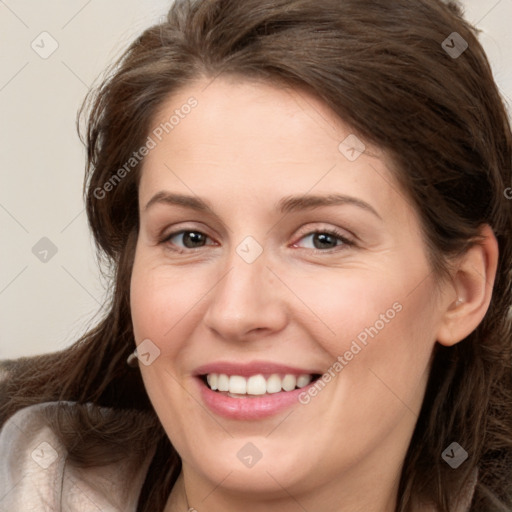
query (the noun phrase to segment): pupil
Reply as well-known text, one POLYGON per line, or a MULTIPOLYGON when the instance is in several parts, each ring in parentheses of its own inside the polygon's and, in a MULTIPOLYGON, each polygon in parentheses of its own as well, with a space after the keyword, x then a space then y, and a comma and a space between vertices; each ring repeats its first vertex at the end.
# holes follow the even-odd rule
POLYGON ((327 243, 328 248, 335 247, 336 245, 336 240, 332 235, 325 233, 321 233, 323 234, 317 234, 314 236, 314 240, 318 240, 320 243, 320 247, 318 247, 316 243, 314 244, 316 249, 317 248, 325 248, 325 243, 326 245, 327 243), (328 245, 331 244, 330 246, 328 245))
POLYGON ((196 246, 193 244, 199 244, 200 247, 201 245, 201 241, 205 241, 203 240, 202 239, 202 234, 195 232, 186 232, 183 237, 183 241, 186 246, 190 248, 190 245, 186 242, 190 240, 192 248, 196 246))

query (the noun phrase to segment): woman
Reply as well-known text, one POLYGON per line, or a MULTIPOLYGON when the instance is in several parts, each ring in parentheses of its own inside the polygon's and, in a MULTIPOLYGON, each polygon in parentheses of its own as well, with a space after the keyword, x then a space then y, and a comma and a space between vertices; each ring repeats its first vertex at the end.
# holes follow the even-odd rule
POLYGON ((504 511, 512 508, 511 320, 512 210, 505 193, 511 182, 512 137, 509 122, 484 52, 456 5, 435 0, 277 0, 176 1, 165 22, 146 31, 136 40, 88 100, 86 211, 100 253, 112 265, 112 299, 104 319, 71 348, 54 354, 3 362, 0 506, 7 510, 266 511, 504 511))

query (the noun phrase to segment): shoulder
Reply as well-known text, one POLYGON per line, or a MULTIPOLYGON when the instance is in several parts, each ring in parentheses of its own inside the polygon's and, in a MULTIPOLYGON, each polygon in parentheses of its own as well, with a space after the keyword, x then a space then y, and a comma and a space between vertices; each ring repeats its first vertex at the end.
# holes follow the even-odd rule
POLYGON ((21 409, 8 419, 0 431, 0 510, 23 512, 32 510, 45 511, 87 512, 92 511, 114 512, 135 510, 137 501, 152 455, 150 453, 143 461, 130 456, 129 447, 118 462, 104 466, 90 467, 80 467, 70 463, 67 452, 56 433, 49 426, 46 420, 47 413, 64 405, 73 406, 73 402, 46 402, 21 409))
POLYGON ((58 510, 57 506, 59 489, 65 464, 66 456, 54 432, 46 425, 42 412, 45 407, 52 406, 46 402, 21 409, 8 419, 0 431, 0 510, 22 510, 21 503, 28 510, 58 510))

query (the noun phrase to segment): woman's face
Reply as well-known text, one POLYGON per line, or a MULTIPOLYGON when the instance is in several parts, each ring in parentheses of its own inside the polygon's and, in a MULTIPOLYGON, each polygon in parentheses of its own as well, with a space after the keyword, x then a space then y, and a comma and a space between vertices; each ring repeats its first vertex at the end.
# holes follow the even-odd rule
POLYGON ((262 84, 220 78, 188 86, 165 103, 154 121, 139 188, 140 228, 131 283, 131 307, 141 371, 149 397, 171 441, 183 459, 185 479, 208 492, 237 491, 260 496, 303 496, 305 505, 309 491, 323 492, 342 481, 371 495, 380 482, 396 481, 421 405, 427 379, 431 353, 442 318, 442 291, 429 266, 417 215, 394 178, 385 154, 365 141, 365 152, 347 125, 339 121, 325 105, 306 93, 262 84), (211 390, 206 379, 214 386, 228 391, 211 390), (308 383, 310 378, 324 374, 319 380, 308 383))

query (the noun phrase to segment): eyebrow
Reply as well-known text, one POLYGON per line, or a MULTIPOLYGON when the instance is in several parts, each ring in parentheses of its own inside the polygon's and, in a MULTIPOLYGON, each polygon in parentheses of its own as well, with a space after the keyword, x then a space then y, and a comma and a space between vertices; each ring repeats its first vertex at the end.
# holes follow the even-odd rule
MULTIPOLYGON (((329 194, 327 195, 305 195, 287 196, 278 201, 276 205, 276 211, 283 213, 290 213, 306 209, 311 209, 328 206, 346 205, 346 204, 355 206, 365 210, 371 213, 382 220, 382 218, 378 213, 371 205, 360 199, 354 197, 341 194, 329 194)), ((145 206, 145 210, 155 204, 164 204, 181 206, 199 211, 213 211, 212 207, 207 201, 196 196, 192 196, 181 194, 162 191, 154 195, 145 206)))

